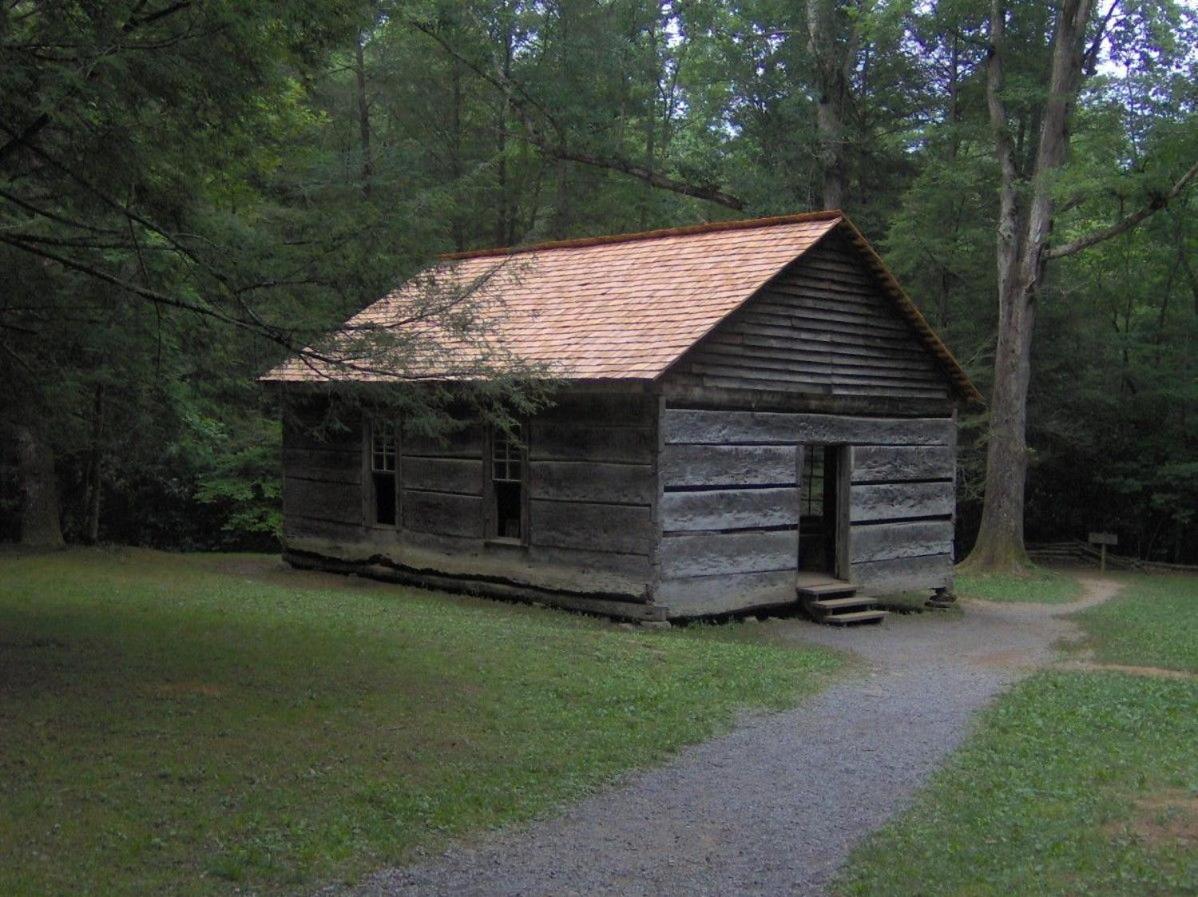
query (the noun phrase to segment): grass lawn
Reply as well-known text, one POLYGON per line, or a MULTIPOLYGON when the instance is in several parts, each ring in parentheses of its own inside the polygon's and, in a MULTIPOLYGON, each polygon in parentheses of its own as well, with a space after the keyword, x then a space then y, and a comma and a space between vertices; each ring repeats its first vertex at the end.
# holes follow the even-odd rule
POLYGON ((600 621, 553 611, 438 595, 352 579, 284 571, 268 558, 185 556, 131 550, 0 556, 0 895, 204 894, 306 890, 316 882, 351 877, 459 833, 526 818, 593 789, 620 771, 657 761, 678 747, 726 728, 740 707, 781 708, 814 689, 839 663, 832 654, 730 641, 710 626, 680 631, 626 631, 600 621))
POLYGON ((1099 662, 1158 667, 1198 673, 1198 576, 1128 576, 1120 576, 1124 583, 1123 593, 1110 601, 1086 610, 1078 618, 1089 635, 1080 647, 1093 652, 1093 659, 1099 662))
MULTIPOLYGON (((914 806, 858 847, 834 890, 843 897, 1011 897, 1074 897, 1163 897, 1198 893, 1198 682, 1099 672, 1044 671, 1023 682, 982 717, 974 735, 917 799, 914 806)), ((1194 624, 1198 595, 1194 582, 1127 576, 1124 596, 1079 616, 1098 659, 1134 665, 1162 665, 1162 661, 1192 663, 1198 631, 1194 624), (1172 603, 1184 616, 1170 616, 1166 604, 1172 603)))
POLYGON ((1021 575, 995 574, 958 574, 955 579, 957 596, 992 601, 1039 603, 1067 603, 1080 599, 1082 588, 1076 578, 1069 574, 1038 567, 1034 572, 1021 575))

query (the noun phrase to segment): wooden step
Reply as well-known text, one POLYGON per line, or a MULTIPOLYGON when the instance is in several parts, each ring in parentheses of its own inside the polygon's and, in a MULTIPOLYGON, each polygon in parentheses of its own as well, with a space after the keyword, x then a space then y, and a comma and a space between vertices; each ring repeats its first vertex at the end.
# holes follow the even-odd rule
POLYGON ((796 591, 799 597, 807 599, 825 599, 843 596, 850 596, 856 593, 856 587, 851 583, 840 581, 827 581, 823 582, 804 584, 797 584, 796 591))
POLYGON ((887 615, 886 611, 875 609, 828 615, 822 618, 821 622, 834 625, 865 624, 881 622, 887 615))
POLYGON ((850 608, 865 608, 874 606, 875 600, 872 596, 858 595, 844 597, 816 599, 810 602, 810 606, 828 612, 834 612, 850 608))

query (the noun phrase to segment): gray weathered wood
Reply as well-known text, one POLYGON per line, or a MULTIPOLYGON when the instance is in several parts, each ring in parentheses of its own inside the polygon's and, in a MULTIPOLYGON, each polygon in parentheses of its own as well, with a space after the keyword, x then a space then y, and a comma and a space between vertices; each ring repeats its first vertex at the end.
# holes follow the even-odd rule
POLYGON ((481 497, 438 492, 429 492, 413 490, 404 490, 401 509, 403 528, 419 532, 483 538, 483 518, 481 497))
POLYGON ((483 427, 477 421, 464 422, 435 436, 431 436, 413 432, 410 427, 403 427, 400 438, 400 452, 405 457, 468 458, 482 458, 483 427))
POLYGON ((765 485, 791 484, 795 482, 795 446, 664 445, 661 459, 662 475, 667 489, 683 486, 765 485))
POLYGON ((952 557, 949 553, 920 557, 913 557, 852 564, 852 581, 863 589, 879 594, 889 594, 918 589, 932 589, 946 586, 952 583, 952 557))
POLYGON ((935 520, 892 523, 884 523, 852 526, 849 534, 852 561, 856 563, 897 558, 951 553, 953 546, 953 523, 948 520, 935 520))
POLYGON ((663 537, 660 550, 662 577, 666 578, 747 572, 789 570, 793 573, 797 566, 798 538, 797 529, 773 531, 747 531, 728 533, 700 533, 681 535, 670 535, 663 537))
POLYGON ((949 516, 953 513, 954 501, 953 483, 949 481, 934 481, 887 484, 873 484, 855 485, 851 486, 850 518, 853 523, 869 521, 938 516, 949 516))
POLYGON ((654 531, 649 506, 639 506, 534 500, 530 502, 530 538, 533 544, 540 546, 626 553, 649 553, 654 531))
POLYGON ((797 487, 782 488, 706 490, 702 491, 667 492, 662 497, 662 524, 665 531, 689 531, 722 530, 792 526, 798 525, 799 498, 797 487))
POLYGON ((943 445, 949 443, 952 419, 892 419, 776 412, 721 411, 667 408, 663 421, 665 439, 668 444, 767 444, 830 443, 909 445, 943 445))
POLYGON ((805 253, 684 355, 664 378, 665 384, 684 383, 723 388, 846 396, 900 396, 923 399, 948 398, 951 387, 939 361, 935 359, 909 321, 900 313, 857 248, 834 236, 805 253))
POLYGON ((655 424, 656 408, 656 397, 651 395, 593 393, 589 394, 562 391, 551 397, 551 404, 537 412, 536 419, 544 423, 584 424, 604 426, 652 428, 655 424))
MULTIPOLYGON (((591 574, 603 574, 648 583, 653 575, 648 555, 582 549, 486 542, 475 537, 452 536, 444 534, 403 531, 401 541, 403 545, 436 551, 453 557, 458 565, 455 570, 470 569, 468 561, 472 558, 484 558, 486 563, 479 562, 478 575, 522 575, 527 582, 534 581, 528 571, 543 567, 559 578, 579 577, 578 587, 582 588, 591 574)), ((536 578, 536 582, 545 583, 545 578, 536 578)))
POLYGON ((854 455, 853 482, 890 482, 925 479, 952 479, 954 474, 954 460, 952 446, 939 446, 902 447, 898 446, 863 446, 856 448, 854 455))
POLYGON ((552 460, 627 462, 648 464, 652 462, 655 433, 652 428, 614 427, 579 424, 560 424, 533 420, 529 448, 531 461, 552 460))
POLYGON ((530 494, 533 499, 592 501, 648 505, 652 503, 655 486, 652 466, 647 464, 618 464, 584 461, 531 461, 530 466, 530 494))
POLYGON ((340 522, 305 516, 293 512, 285 514, 283 526, 283 541, 285 546, 291 540, 313 537, 337 542, 341 544, 351 544, 359 541, 363 538, 364 528, 359 524, 340 522))
POLYGON ((449 492, 478 496, 482 496, 484 469, 480 459, 460 458, 403 457, 400 465, 401 479, 403 489, 449 492))
POLYGON ((287 448, 282 451, 282 466, 284 475, 299 479, 356 484, 361 483, 362 467, 360 452, 352 449, 330 449, 320 450, 287 448))
POLYGON ((788 605, 796 601, 795 574, 793 570, 675 578, 663 580, 656 589, 654 602, 665 607, 670 618, 681 618, 724 613, 752 608, 788 605))
POLYGON ((283 483, 283 511, 286 518, 295 515, 341 523, 362 524, 361 507, 361 487, 355 484, 322 482, 285 477, 283 483))
POLYGON ((763 389, 726 388, 705 383, 702 378, 680 375, 662 384, 663 396, 668 407, 698 410, 750 410, 792 413, 830 414, 893 419, 950 419, 953 404, 946 398, 926 399, 888 395, 868 396, 836 396, 763 389))

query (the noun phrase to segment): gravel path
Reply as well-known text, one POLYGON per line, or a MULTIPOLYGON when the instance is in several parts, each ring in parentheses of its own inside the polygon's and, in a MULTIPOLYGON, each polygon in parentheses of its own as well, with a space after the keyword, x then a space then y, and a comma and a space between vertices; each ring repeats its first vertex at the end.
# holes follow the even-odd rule
POLYGON ((749 718, 730 734, 683 750, 668 765, 626 776, 615 787, 527 827, 498 833, 409 867, 380 871, 350 893, 362 897, 600 897, 671 897, 675 895, 819 895, 856 843, 898 810, 962 740, 975 712, 1022 675, 1055 659, 1054 642, 1078 633, 1066 615, 1112 596, 1119 586, 1105 580, 1087 580, 1084 598, 1066 606, 966 602, 964 614, 891 616, 881 627, 835 629, 792 620, 765 623, 779 636, 797 644, 816 643, 854 652, 865 660, 860 674, 843 679, 791 711, 749 718))

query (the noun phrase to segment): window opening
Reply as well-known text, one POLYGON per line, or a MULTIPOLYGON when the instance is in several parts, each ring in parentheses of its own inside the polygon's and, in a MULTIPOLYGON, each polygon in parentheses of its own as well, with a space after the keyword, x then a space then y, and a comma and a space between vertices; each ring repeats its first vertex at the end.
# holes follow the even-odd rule
POLYGON ((376 420, 371 422, 371 439, 370 443, 371 467, 374 507, 374 522, 383 525, 395 525, 397 520, 396 495, 396 480, 397 460, 396 429, 391 421, 376 420))
POLYGON ((492 432, 492 488, 494 504, 495 536, 508 539, 521 539, 523 535, 523 491, 524 453, 519 443, 521 431, 518 426, 513 434, 500 428, 494 428, 492 432))

